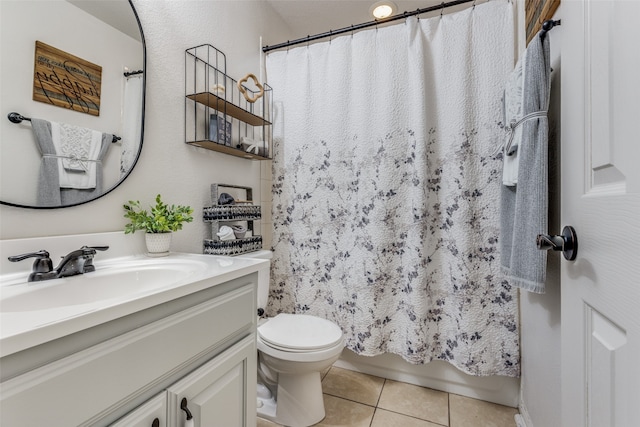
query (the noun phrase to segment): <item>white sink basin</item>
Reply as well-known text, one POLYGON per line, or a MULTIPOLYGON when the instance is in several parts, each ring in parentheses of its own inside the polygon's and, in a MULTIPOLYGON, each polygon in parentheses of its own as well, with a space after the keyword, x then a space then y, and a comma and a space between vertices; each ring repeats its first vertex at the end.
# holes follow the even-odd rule
POLYGON ((180 282, 188 281, 208 268, 207 263, 199 260, 182 259, 178 260, 165 259, 167 260, 142 260, 119 263, 102 267, 98 266, 95 272, 64 278, 38 282, 25 283, 23 279, 13 281, 17 282, 3 287, 2 296, 0 300, 0 311, 5 313, 46 310, 78 305, 102 303, 108 300, 119 299, 125 296, 129 298, 162 289, 180 282))
POLYGON ((197 254, 171 253, 167 257, 153 258, 146 256, 143 241, 139 237, 118 232, 84 235, 58 236, 8 240, 0 240, 0 320, 0 358, 109 322, 200 292, 216 293, 212 288, 233 280, 244 280, 248 286, 254 279, 252 273, 257 275, 269 265, 268 261, 197 254), (66 278, 26 283, 31 267, 29 262, 14 263, 7 260, 8 256, 46 248, 56 258, 86 244, 110 246, 109 251, 98 253, 93 262, 96 268, 95 272, 66 278))

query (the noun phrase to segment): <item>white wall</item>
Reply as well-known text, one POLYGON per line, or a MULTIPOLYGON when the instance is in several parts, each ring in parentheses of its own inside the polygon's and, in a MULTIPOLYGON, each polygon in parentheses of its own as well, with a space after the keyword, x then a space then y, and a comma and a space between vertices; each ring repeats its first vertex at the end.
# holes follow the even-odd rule
MULTIPOLYGON (((522 371, 521 378, 521 394, 520 411, 528 427, 561 427, 561 382, 560 357, 561 329, 560 316, 561 312, 560 287, 560 265, 562 254, 549 252, 546 288, 546 293, 541 295, 525 292, 520 293, 522 371)), ((550 37, 552 72, 551 98, 549 114, 550 122, 550 144, 549 148, 550 164, 549 176, 550 200, 549 232, 556 234, 561 230, 560 217, 560 80, 561 74, 560 53, 562 41, 562 26, 555 28, 546 35, 550 37)), ((561 13, 560 7, 554 19, 560 19, 561 13)))
MULTIPOLYGON (((210 183, 219 182, 250 186, 254 188, 256 198, 270 200, 270 194, 261 194, 270 190, 270 165, 264 165, 261 173, 261 163, 233 157, 184 144, 184 65, 185 49, 204 43, 212 44, 227 54, 227 72, 237 80, 249 72, 260 75, 260 35, 265 44, 273 44, 291 38, 286 26, 264 1, 190 1, 134 0, 145 33, 147 52, 147 94, 144 144, 139 162, 130 176, 121 186, 101 199, 77 207, 51 210, 37 210, 0 206, 0 239, 92 233, 123 230, 125 224, 122 203, 133 199, 149 205, 157 193, 161 193, 165 201, 177 204, 188 204, 195 208, 194 221, 174 236, 172 250, 202 253, 202 239, 207 235, 207 226, 202 221, 202 207, 210 204, 210 183)), ((270 218, 268 214, 263 224, 268 224, 270 218)), ((86 242, 93 245, 101 242, 86 242)))

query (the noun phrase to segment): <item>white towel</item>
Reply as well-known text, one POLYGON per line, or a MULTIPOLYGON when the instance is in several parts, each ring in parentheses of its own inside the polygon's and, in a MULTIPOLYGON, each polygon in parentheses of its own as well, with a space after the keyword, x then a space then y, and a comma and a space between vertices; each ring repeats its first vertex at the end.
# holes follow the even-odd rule
POLYGON ((127 175, 133 166, 139 153, 141 141, 142 108, 143 88, 143 83, 142 74, 128 77, 125 81, 124 96, 122 109, 123 113, 123 122, 121 146, 120 173, 121 178, 127 175))
POLYGON ((220 240, 222 241, 231 240, 235 240, 235 235, 232 228, 228 226, 222 226, 217 234, 220 240))
POLYGON ((266 156, 266 151, 265 142, 261 140, 256 140, 243 136, 240 141, 240 143, 245 151, 250 153, 253 152, 254 154, 266 156))
POLYGON ((514 69, 506 82, 504 96, 504 114, 505 124, 509 129, 509 134, 505 143, 503 153, 503 185, 508 186, 516 186, 518 179, 519 156, 518 148, 521 144, 523 131, 522 126, 514 126, 523 116, 523 101, 526 51, 518 61, 514 69))
POLYGON ((91 189, 96 187, 96 174, 98 157, 100 153, 102 141, 102 133, 96 130, 51 121, 52 139, 58 159, 59 182, 60 188, 85 189, 91 189))

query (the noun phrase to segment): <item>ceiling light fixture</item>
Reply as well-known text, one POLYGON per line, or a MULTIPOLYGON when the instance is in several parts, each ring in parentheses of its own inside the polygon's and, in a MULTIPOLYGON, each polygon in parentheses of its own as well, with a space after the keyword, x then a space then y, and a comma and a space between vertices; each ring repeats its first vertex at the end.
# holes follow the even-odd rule
POLYGON ((375 19, 381 19, 386 18, 392 15, 396 12, 397 8, 396 4, 390 1, 379 1, 372 5, 370 9, 370 13, 374 16, 375 19))

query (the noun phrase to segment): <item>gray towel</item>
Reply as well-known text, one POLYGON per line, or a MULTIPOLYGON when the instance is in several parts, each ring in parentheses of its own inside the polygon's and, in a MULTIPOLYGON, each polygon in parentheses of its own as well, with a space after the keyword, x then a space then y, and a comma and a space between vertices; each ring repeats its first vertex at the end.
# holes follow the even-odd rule
MULTIPOLYGON (((520 160, 517 185, 512 187, 502 186, 501 193, 501 234, 500 238, 502 270, 508 277, 511 284, 532 292, 544 293, 546 273, 546 251, 537 250, 536 240, 537 234, 548 234, 548 121, 546 114, 542 117, 531 118, 523 123, 522 145, 518 147, 520 160)), ((550 57, 549 36, 542 39, 539 33, 531 42, 526 51, 523 115, 548 110, 550 86, 550 57)))
MULTIPOLYGON (((39 148, 42 155, 42 159, 38 181, 37 205, 42 207, 65 206, 83 203, 100 196, 103 192, 102 164, 98 163, 96 171, 96 187, 92 189, 61 189, 59 185, 58 166, 58 160, 52 138, 51 129, 51 123, 45 120, 32 118, 31 125, 39 148)), ((113 137, 111 134, 103 133, 101 149, 98 158, 100 161, 104 158, 111 144, 113 137)))
POLYGON ((53 157, 56 153, 51 134, 51 124, 49 121, 33 118, 31 121, 32 130, 41 153, 42 158, 38 181, 37 206, 48 207, 57 206, 61 206, 61 200, 59 184, 58 167, 57 159, 53 157))

